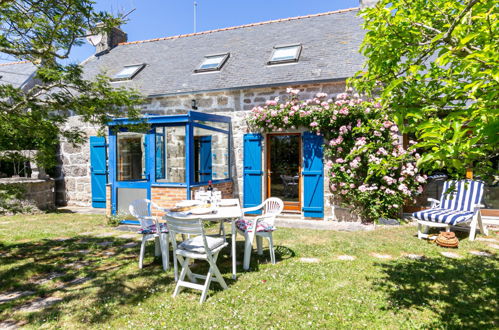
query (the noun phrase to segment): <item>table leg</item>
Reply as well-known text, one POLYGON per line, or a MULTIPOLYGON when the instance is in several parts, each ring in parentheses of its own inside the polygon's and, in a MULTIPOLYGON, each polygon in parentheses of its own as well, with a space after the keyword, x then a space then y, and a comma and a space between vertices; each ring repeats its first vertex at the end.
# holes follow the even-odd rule
POLYGON ((231 249, 232 247, 232 278, 235 279, 236 279, 236 226, 235 224, 236 220, 234 219, 232 219, 231 224, 231 230, 232 238, 231 240, 232 244, 231 249))

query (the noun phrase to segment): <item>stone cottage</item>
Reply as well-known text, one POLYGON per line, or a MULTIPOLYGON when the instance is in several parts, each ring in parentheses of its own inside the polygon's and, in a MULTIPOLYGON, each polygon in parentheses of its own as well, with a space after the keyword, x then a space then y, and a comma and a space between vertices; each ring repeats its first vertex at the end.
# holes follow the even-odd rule
MULTIPOLYGON (((270 21, 184 35, 147 40, 127 42, 125 34, 117 28, 101 40, 94 55, 82 63, 86 77, 90 79, 101 72, 108 75, 116 86, 135 88, 148 98, 142 111, 152 125, 152 130, 146 134, 130 132, 110 132, 108 139, 93 137, 87 145, 76 148, 62 141, 60 174, 57 195, 60 203, 107 207, 109 212, 126 211, 129 200, 146 196, 168 207, 177 200, 189 198, 197 187, 205 185, 209 179, 227 195, 239 196, 246 206, 252 205, 272 195, 284 199, 286 211, 316 218, 330 217, 329 192, 324 182, 322 155, 316 154, 310 163, 316 168, 304 168, 304 158, 312 146, 322 143, 310 137, 302 130, 255 136, 248 136, 245 117, 252 108, 276 97, 286 97, 286 88, 299 89, 301 98, 313 97, 318 91, 333 96, 345 90, 346 79, 353 76, 362 66, 363 59, 358 50, 364 35, 357 8, 270 21), (191 138, 186 138, 188 123, 192 124, 191 138), (179 160, 186 167, 178 166, 179 160), (174 124, 171 118, 180 121, 174 124)), ((88 136, 96 135, 93 127, 85 127, 88 136)), ((75 116, 68 125, 82 125, 75 116)), ((110 123, 110 127, 117 124, 119 120, 110 123)))

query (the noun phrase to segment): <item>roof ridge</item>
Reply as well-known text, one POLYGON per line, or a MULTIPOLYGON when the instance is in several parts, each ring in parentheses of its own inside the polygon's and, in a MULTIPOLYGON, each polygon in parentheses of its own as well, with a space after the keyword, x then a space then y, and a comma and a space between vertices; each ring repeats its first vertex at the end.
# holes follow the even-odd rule
POLYGON ((24 61, 18 61, 12 62, 0 63, 0 66, 4 66, 9 65, 19 64, 30 63, 30 61, 26 60, 24 61))
POLYGON ((261 25, 281 22, 290 21, 309 18, 341 13, 353 11, 360 9, 357 7, 351 8, 338 10, 320 13, 279 19, 247 24, 236 26, 205 31, 193 33, 174 36, 164 37, 135 41, 119 43, 118 45, 126 45, 143 43, 174 39, 194 36, 207 34, 224 31, 232 30, 261 25))

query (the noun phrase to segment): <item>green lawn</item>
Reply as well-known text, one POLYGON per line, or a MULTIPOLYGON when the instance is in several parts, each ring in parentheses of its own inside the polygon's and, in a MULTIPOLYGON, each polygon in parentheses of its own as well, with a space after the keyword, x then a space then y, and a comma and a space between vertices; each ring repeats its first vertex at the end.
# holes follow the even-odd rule
MULTIPOLYGON (((230 274, 230 259, 226 253, 219 260, 220 268, 229 286, 225 292, 215 283, 205 304, 198 304, 199 292, 184 290, 175 300, 171 296, 174 288, 173 271, 163 272, 159 258, 154 259, 151 244, 144 270, 138 270, 138 246, 127 248, 122 245, 136 240, 132 238, 118 238, 124 232, 117 232, 113 237, 99 237, 95 235, 111 231, 102 216, 66 214, 47 214, 34 216, 0 217, 0 296, 14 292, 25 292, 23 296, 0 303, 0 322, 8 320, 30 328, 211 328, 325 328, 495 328, 499 326, 498 300, 499 274, 497 253, 498 235, 490 234, 496 242, 470 241, 462 235, 459 250, 447 250, 417 239, 415 227, 379 228, 375 231, 355 233, 290 229, 279 229, 274 235, 278 260, 276 266, 268 263, 268 250, 263 256, 252 257, 251 271, 243 272, 239 264, 238 280, 232 281, 230 274), (27 311, 22 309, 41 297, 61 300, 39 311, 27 311), (440 255, 443 250, 459 253, 462 259, 451 259, 440 255), (403 256, 407 253, 425 255, 424 260, 414 260, 403 256), (486 251, 493 256, 475 256, 469 251, 486 251), (341 255, 355 256, 355 260, 338 260, 341 255), (373 254, 391 255, 392 259, 375 258, 373 254), (98 245, 102 242, 111 242, 108 246, 98 245)), ((238 245, 238 260, 242 260, 242 240, 238 245)), ((205 265, 195 264, 198 272, 205 271, 205 265)))

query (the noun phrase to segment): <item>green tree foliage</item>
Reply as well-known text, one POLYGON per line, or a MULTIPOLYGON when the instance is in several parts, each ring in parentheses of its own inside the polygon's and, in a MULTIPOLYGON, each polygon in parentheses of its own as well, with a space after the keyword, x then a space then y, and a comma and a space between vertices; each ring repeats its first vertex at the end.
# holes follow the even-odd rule
POLYGON ((417 165, 429 172, 445 168, 455 177, 463 177, 466 169, 472 167, 475 173, 484 177, 492 172, 490 159, 498 155, 499 127, 499 73, 498 6, 495 0, 380 0, 374 8, 366 8, 361 15, 365 18, 364 27, 367 31, 361 50, 367 59, 366 70, 358 73, 359 78, 351 81, 356 88, 365 93, 379 93, 384 106, 393 109, 393 117, 406 133, 414 134, 419 142, 416 146, 425 150, 417 165))
POLYGON ((37 67, 34 86, 26 91, 11 85, 0 85, 0 149, 6 150, 31 149, 39 149, 38 162, 47 167, 55 164, 55 152, 60 137, 64 138, 73 143, 77 144, 84 141, 85 135, 82 128, 66 125, 69 115, 79 115, 83 121, 103 127, 110 117, 116 115, 137 118, 140 112, 137 106, 141 101, 140 95, 135 91, 119 88, 112 88, 107 77, 99 76, 90 81, 84 79, 81 66, 74 64, 68 64, 68 57, 73 47, 83 44, 83 37, 91 31, 95 33, 108 30, 121 23, 121 19, 95 10, 93 2, 88 0, 15 0, 0 2, 0 53, 6 54, 19 60, 28 60, 37 67))

